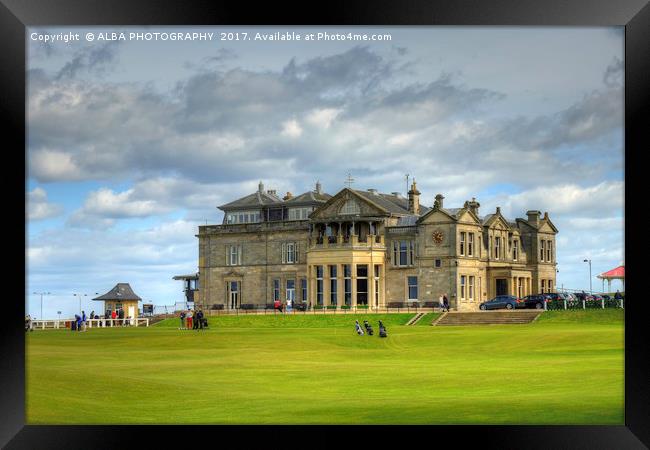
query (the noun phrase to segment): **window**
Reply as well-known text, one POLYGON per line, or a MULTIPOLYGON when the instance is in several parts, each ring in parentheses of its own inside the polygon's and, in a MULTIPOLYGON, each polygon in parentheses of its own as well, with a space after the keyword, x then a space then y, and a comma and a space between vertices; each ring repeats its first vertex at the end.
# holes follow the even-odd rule
POLYGON ((260 211, 234 211, 226 214, 226 224, 251 223, 260 222, 260 211))
POLYGON ((314 209, 310 207, 306 207, 304 208, 290 208, 288 211, 288 220, 307 220, 309 215, 313 210, 314 209))
POLYGON ((323 305, 323 266, 319 265, 315 266, 316 270, 317 294, 317 305, 323 305))
POLYGON ((474 233, 469 233, 468 236, 468 256, 474 256, 474 233))
POLYGON ((461 256, 465 256, 465 248, 466 232, 461 232, 460 235, 460 254, 461 256))
POLYGON ((344 285, 344 303, 349 306, 351 305, 352 289, 351 290, 352 285, 351 274, 351 265, 347 264, 343 265, 344 285))
POLYGON ((235 244, 226 245, 226 265, 232 265, 230 266, 238 265, 242 265, 242 246, 240 243, 239 245, 235 244))
POLYGON ((393 265, 401 267, 406 266, 410 266, 414 265, 415 251, 415 242, 411 240, 402 240, 398 241, 393 241, 393 265))
POLYGON ((308 301, 307 279, 303 278, 301 280, 302 302, 306 302, 308 301))
POLYGON ((518 240, 514 239, 513 242, 513 259, 515 262, 518 258, 519 249, 518 248, 518 240))
POLYGON ((495 259, 499 259, 500 255, 500 250, 501 238, 499 237, 495 237, 494 256, 495 259))
POLYGON ((548 279, 550 280, 547 280, 547 284, 548 292, 553 292, 553 289, 552 280, 548 279))
POLYGON ((418 292, 417 277, 415 276, 409 276, 407 277, 408 289, 408 300, 411 301, 417 301, 418 299, 418 292))
POLYGON ((469 282, 468 291, 469 296, 468 297, 470 301, 473 301, 474 299, 474 285, 475 277, 473 276, 469 276, 468 279, 469 282))
POLYGON ((298 242, 289 242, 287 243, 282 243, 282 263, 293 264, 298 262, 298 242))
POLYGON ((379 295, 380 285, 380 280, 381 266, 379 265, 374 265, 374 288, 375 302, 375 306, 378 306, 379 302, 379 298, 380 294, 379 295))
POLYGON ((436 268, 440 268, 441 266, 441 259, 435 259, 434 263, 434 267, 436 268))
POLYGON ((541 281, 541 292, 542 294, 546 292, 545 289, 546 283, 545 285, 545 281, 543 278, 541 281))
POLYGON ((293 305, 293 303, 295 299, 295 280, 293 279, 287 279, 286 282, 286 298, 287 302, 291 302, 293 305))
POLYGON ((545 249, 545 242, 546 241, 542 240, 540 242, 540 261, 544 261, 545 249))
POLYGON ((330 285, 330 305, 337 305, 337 265, 329 265, 330 285))
POLYGON ((368 305, 368 265, 364 264, 359 264, 356 266, 357 276, 357 305, 368 305))
POLYGON ((460 280, 460 296, 461 300, 465 300, 466 298, 465 294, 466 282, 466 278, 468 278, 464 275, 461 275, 460 280))
POLYGON ((273 300, 276 301, 280 301, 280 280, 278 279, 274 279, 273 282, 273 300))
POLYGON ((360 214, 360 208, 357 202, 351 199, 347 201, 346 202, 340 210, 340 214, 345 215, 349 215, 360 214))
POLYGON ((550 241, 547 241, 547 245, 546 252, 547 250, 546 257, 547 262, 552 262, 552 257, 551 259, 552 252, 551 247, 552 241, 548 240, 550 241))

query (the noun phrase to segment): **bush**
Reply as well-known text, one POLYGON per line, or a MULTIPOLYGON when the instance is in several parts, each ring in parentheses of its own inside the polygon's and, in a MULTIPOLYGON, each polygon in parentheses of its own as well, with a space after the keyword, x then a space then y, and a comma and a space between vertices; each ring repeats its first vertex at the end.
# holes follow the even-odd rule
POLYGON ((369 306, 367 305, 357 305, 357 309, 368 309, 369 306))
POLYGON ((241 304, 240 309, 245 310, 253 310, 257 308, 257 305, 255 304, 241 304))
POLYGON ((209 308, 212 310, 223 310, 225 305, 223 304, 214 304, 209 308))
POLYGON ((314 308, 316 310, 320 310, 324 309, 324 306, 322 305, 315 305, 314 308))
POLYGON ((405 307, 405 303, 403 302, 389 302, 388 304, 388 308, 403 308, 405 307))
POLYGON ((326 308, 330 310, 335 310, 337 309, 337 305, 328 305, 326 308))
POLYGON ((350 305, 342 305, 341 308, 342 309, 348 310, 350 309, 350 305))

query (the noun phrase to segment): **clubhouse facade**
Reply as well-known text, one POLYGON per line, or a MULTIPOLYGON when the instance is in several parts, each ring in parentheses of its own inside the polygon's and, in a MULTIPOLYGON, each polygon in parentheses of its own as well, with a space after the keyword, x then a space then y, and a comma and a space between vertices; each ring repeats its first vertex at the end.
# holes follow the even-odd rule
POLYGON ((277 300, 325 307, 362 306, 370 309, 410 305, 431 306, 444 292, 455 310, 477 310, 480 303, 500 294, 524 295, 554 291, 556 278, 556 257, 555 236, 558 232, 545 211, 527 210, 526 218, 506 219, 499 209, 483 216, 478 213, 480 205, 475 199, 467 200, 461 208, 446 208, 443 195, 437 194, 431 207, 420 204, 420 193, 414 180, 406 197, 397 192, 389 194, 345 188, 332 196, 323 192, 320 183, 316 183, 315 189, 296 196, 288 192, 282 199, 272 190, 265 190, 261 181, 256 192, 219 207, 224 213, 223 224, 199 226, 199 289, 195 298, 196 306, 205 309, 230 309, 263 307, 277 300))

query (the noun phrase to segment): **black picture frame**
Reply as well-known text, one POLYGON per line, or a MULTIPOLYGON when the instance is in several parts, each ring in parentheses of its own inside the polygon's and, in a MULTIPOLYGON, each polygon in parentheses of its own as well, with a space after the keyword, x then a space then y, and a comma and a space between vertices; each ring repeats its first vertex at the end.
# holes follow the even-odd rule
POLYGON ((382 427, 281 427, 259 426, 251 433, 250 427, 228 426, 25 426, 24 303, 11 295, 10 280, 25 276, 25 266, 19 267, 18 261, 25 261, 25 241, 16 236, 25 236, 25 223, 15 219, 3 236, 15 246, 18 257, 9 258, 3 313, 0 399, 3 419, 0 423, 0 444, 9 449, 26 448, 110 448, 138 444, 153 448, 167 444, 177 437, 191 446, 213 445, 234 437, 233 447, 261 445, 310 445, 317 436, 317 445, 381 445, 392 439, 441 445, 463 446, 471 440, 483 448, 543 449, 550 448, 647 448, 650 444, 650 406, 648 362, 648 301, 641 295, 639 262, 643 247, 647 188, 643 184, 645 173, 642 157, 649 147, 648 136, 650 57, 650 8, 646 0, 546 0, 503 0, 497 1, 453 0, 433 2, 424 0, 388 1, 335 0, 322 4, 291 4, 168 0, 130 0, 108 1, 86 0, 0 0, 0 116, 8 130, 4 135, 5 159, 13 156, 18 165, 5 164, 5 179, 9 177, 13 189, 5 189, 5 207, 17 210, 24 196, 26 166, 25 81, 25 27, 61 25, 358 25, 450 25, 625 26, 625 251, 627 263, 626 297, 631 299, 625 309, 625 426, 464 426, 382 427), (342 429, 347 435, 343 441, 340 435, 342 429))

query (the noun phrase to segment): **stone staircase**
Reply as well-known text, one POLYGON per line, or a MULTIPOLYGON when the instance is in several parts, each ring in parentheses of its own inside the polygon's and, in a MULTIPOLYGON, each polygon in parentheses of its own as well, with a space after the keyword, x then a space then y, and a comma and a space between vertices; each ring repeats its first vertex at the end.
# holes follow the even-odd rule
POLYGON ((407 322, 406 326, 414 325, 426 314, 424 313, 419 313, 417 314, 407 322))
POLYGON ((501 311, 458 312, 450 312, 445 314, 437 321, 431 324, 437 326, 452 326, 475 325, 492 325, 515 324, 525 324, 533 322, 543 311, 532 310, 512 311, 501 311))

